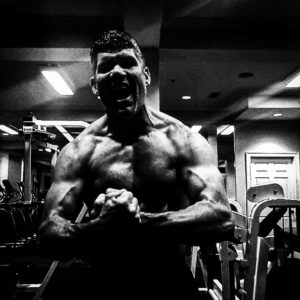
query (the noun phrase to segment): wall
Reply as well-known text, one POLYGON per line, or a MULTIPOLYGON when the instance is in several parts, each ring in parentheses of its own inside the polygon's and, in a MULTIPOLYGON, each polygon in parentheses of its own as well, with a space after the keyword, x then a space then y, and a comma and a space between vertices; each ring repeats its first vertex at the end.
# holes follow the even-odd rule
POLYGON ((151 79, 151 84, 148 86, 147 91, 147 104, 152 108, 158 110, 160 110, 160 103, 159 82, 159 52, 157 49, 145 48, 147 49, 143 49, 144 56, 146 61, 146 64, 150 71, 151 79))
POLYGON ((251 122, 236 124, 234 136, 235 153, 236 173, 236 198, 245 212, 246 196, 246 166, 245 153, 248 152, 271 153, 275 153, 300 152, 300 136, 299 123, 293 122, 282 122, 278 121, 276 122, 251 122))
POLYGON ((236 200, 236 198, 235 173, 234 162, 232 161, 226 161, 226 187, 227 195, 229 200, 236 200))
POLYGON ((8 152, 4 151, 0 151, 0 183, 2 186, 2 180, 8 178, 8 167, 9 159, 8 152))
POLYGON ((21 163, 22 158, 21 157, 10 153, 9 155, 8 174, 8 178, 13 187, 18 190, 17 182, 20 182, 21 180, 21 167, 22 161, 21 163))

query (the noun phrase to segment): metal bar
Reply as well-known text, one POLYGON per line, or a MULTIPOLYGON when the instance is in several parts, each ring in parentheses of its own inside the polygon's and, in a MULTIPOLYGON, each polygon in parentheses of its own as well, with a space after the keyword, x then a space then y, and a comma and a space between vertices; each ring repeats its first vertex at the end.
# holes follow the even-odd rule
POLYGON ((298 206, 296 209, 296 234, 299 235, 300 235, 300 209, 298 206))
POLYGON ((254 290, 253 294, 255 300, 265 300, 266 284, 268 267, 267 264, 268 260, 268 256, 270 248, 268 244, 262 238, 258 237, 257 254, 257 258, 255 274, 254 279, 254 290))
MULTIPOLYGON (((292 237, 293 232, 292 225, 292 213, 291 208, 290 206, 288 210, 289 212, 289 232, 292 237)), ((292 248, 291 249, 291 258, 294 259, 294 252, 292 248)))
POLYGON ((224 241, 220 243, 220 248, 221 264, 221 268, 222 288, 222 299, 225 300, 230 300, 232 299, 231 294, 235 292, 231 290, 231 286, 230 281, 231 280, 230 271, 229 259, 228 255, 229 251, 228 246, 228 241, 224 241))
POLYGON ((25 154, 24 161, 24 192, 25 202, 30 203, 31 203, 32 199, 32 193, 31 195, 32 187, 31 167, 31 141, 32 135, 30 134, 26 134, 25 137, 25 151, 24 156, 25 154))
POLYGON ((191 262, 191 271, 195 279, 196 275, 197 259, 198 252, 199 248, 198 246, 194 246, 192 247, 191 262))
MULTIPOLYGON (((60 261, 56 260, 54 261, 53 261, 47 273, 42 282, 33 299, 34 300, 40 300, 42 295, 48 284, 53 275, 59 264, 59 262, 60 261)), ((85 203, 82 208, 75 221, 75 223, 80 223, 85 215, 88 209, 85 203)))
POLYGON ((242 214, 232 211, 232 213, 234 220, 236 226, 243 228, 248 228, 249 222, 250 221, 248 217, 242 214))

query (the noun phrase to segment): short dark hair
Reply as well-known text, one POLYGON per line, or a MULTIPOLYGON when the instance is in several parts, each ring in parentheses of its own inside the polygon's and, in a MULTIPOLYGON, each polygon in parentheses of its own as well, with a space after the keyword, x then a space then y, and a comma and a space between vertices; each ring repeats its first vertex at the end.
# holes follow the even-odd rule
POLYGON ((94 40, 90 50, 91 63, 93 64, 97 57, 97 53, 106 52, 111 53, 121 51, 125 49, 133 49, 135 54, 144 67, 145 63, 145 60, 138 44, 136 40, 128 33, 123 31, 115 30, 110 30, 108 31, 102 32, 98 38, 94 40))

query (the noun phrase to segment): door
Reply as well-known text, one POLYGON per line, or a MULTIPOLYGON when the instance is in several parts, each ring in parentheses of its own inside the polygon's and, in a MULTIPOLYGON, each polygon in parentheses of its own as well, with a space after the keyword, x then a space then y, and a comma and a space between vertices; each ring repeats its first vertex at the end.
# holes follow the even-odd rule
POLYGON ((293 162, 293 158, 289 157, 284 158, 276 157, 272 158, 268 157, 254 157, 251 159, 250 172, 250 187, 254 186, 266 184, 271 183, 277 183, 282 186, 285 194, 285 197, 294 199, 297 197, 296 192, 296 177, 295 170, 293 162))
MULTIPOLYGON (((247 181, 247 189, 254 186, 267 184, 270 183, 275 183, 279 184, 283 187, 285 198, 296 199, 298 198, 298 186, 297 184, 299 176, 299 158, 297 153, 293 153, 289 154, 285 153, 284 154, 250 153, 246 153, 247 181)), ((253 208, 255 204, 247 201, 246 206, 246 213, 249 215, 253 208)), ((263 216, 269 212, 269 209, 264 209, 263 216)))

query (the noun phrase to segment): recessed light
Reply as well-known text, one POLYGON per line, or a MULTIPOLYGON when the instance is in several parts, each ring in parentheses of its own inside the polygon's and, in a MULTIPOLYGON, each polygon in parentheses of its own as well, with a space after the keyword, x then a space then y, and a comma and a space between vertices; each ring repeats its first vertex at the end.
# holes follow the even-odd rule
POLYGON ((249 78, 254 76, 254 74, 250 72, 242 72, 238 74, 238 77, 243 78, 249 78))
POLYGON ((2 133, 3 136, 8 136, 10 134, 6 133, 2 133))
POLYGON ((216 98, 220 96, 221 94, 221 92, 211 92, 208 97, 209 98, 216 98))
POLYGON ((185 100, 190 100, 191 98, 191 96, 189 96, 185 95, 187 96, 182 96, 182 99, 185 100))
POLYGON ((273 115, 274 117, 278 117, 282 116, 282 113, 274 113, 273 115))
POLYGON ((42 71, 42 73, 43 75, 54 88, 60 95, 64 95, 66 96, 73 95, 73 92, 58 72, 53 70, 46 70, 42 71))
POLYGON ((53 151, 49 148, 45 148, 45 151, 51 153, 53 151))

